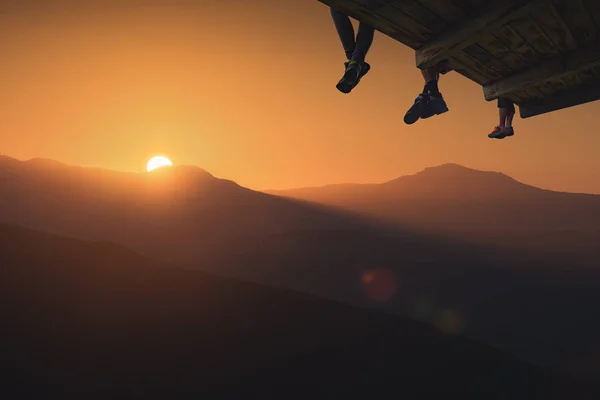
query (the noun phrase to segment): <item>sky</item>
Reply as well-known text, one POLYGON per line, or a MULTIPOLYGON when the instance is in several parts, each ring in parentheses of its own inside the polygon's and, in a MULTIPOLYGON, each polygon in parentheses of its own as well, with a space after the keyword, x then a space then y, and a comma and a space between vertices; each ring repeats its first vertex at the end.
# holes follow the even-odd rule
POLYGON ((148 158, 156 154, 166 155, 176 164, 196 165, 218 176, 257 190, 276 189, 353 182, 382 182, 436 165, 451 162, 478 169, 500 171, 526 183, 553 190, 600 193, 600 136, 594 116, 600 114, 600 101, 523 120, 514 117, 515 136, 501 141, 486 138, 497 122, 496 102, 486 102, 481 87, 454 72, 441 77, 440 88, 451 111, 407 127, 401 120, 424 84, 415 64, 414 51, 378 32, 367 59, 373 68, 350 95, 343 95, 334 88, 343 72, 344 55, 327 7, 316 0, 117 0, 63 1, 24 0, 0 4, 0 153, 19 159, 42 157, 78 165, 128 171, 143 171, 148 158))

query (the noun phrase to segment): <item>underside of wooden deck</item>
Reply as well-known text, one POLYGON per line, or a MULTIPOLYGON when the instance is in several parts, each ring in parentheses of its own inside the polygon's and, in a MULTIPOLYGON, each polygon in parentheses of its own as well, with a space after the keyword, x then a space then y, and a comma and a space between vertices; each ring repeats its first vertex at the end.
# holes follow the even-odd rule
POLYGON ((421 69, 447 62, 453 70, 482 86, 485 99, 489 101, 502 97, 509 98, 520 107, 521 118, 525 118, 585 103, 600 99, 600 0, 318 0, 362 22, 372 25, 379 31, 415 50, 416 66, 421 69))

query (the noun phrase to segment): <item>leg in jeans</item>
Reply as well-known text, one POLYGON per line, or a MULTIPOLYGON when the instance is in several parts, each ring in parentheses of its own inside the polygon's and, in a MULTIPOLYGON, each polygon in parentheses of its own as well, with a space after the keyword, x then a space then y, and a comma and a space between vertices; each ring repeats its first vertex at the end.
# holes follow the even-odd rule
POLYGON ((369 51, 374 39, 374 28, 370 26, 360 22, 356 40, 354 52, 351 56, 351 60, 361 64, 364 62, 368 52, 369 51))
POLYGON ((347 60, 351 59, 355 50, 356 45, 355 38, 355 34, 353 26, 348 16, 333 8, 331 8, 331 13, 338 35, 340 39, 346 55, 347 60))

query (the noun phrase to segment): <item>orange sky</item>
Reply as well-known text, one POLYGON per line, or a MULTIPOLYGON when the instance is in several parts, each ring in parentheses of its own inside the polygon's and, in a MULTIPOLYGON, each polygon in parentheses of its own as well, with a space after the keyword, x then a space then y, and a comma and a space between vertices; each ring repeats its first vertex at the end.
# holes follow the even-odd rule
MULTIPOLYGON (((177 164, 192 164, 254 189, 271 189, 345 182, 379 182, 449 161, 475 168, 500 170, 524 182, 551 189, 600 193, 600 137, 593 114, 600 114, 600 102, 523 120, 515 118, 516 136, 500 141, 485 137, 497 121, 497 106, 484 100, 481 87, 454 73, 444 76, 440 84, 451 112, 407 127, 401 118, 423 86, 412 50, 378 33, 369 58, 373 70, 350 95, 343 95, 334 88, 343 71, 344 56, 326 6, 315 0, 175 0, 164 6, 139 7, 144 1, 75 2, 78 6, 26 7, 37 0, 24 0, 0 16, 0 153, 21 159, 44 157, 80 165, 141 172, 149 155, 163 152, 177 164)), ((162 0, 146 0, 147 4, 169 3, 162 0)))

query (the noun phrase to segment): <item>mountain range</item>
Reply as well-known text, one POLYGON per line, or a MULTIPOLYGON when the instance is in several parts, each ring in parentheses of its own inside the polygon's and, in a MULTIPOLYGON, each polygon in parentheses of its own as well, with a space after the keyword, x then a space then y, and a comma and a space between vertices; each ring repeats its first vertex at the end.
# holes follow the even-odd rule
POLYGON ((268 192, 289 198, 294 198, 333 206, 428 231, 457 233, 480 232, 536 233, 574 230, 592 232, 600 232, 600 195, 555 192, 524 184, 502 173, 470 169, 456 164, 445 164, 440 166, 428 168, 416 174, 402 177, 380 184, 346 184, 268 192))
POLYGON ((74 167, 48 160, 20 161, 3 156, 0 160, 0 222, 79 239, 109 241, 124 246, 153 259, 191 269, 199 269, 223 276, 293 290, 353 305, 416 318, 443 331, 462 334, 500 348, 528 362, 559 369, 583 376, 600 376, 600 324, 594 316, 600 304, 597 293, 600 282, 600 259, 597 196, 550 192, 524 185, 498 173, 476 171, 455 165, 443 165, 381 185, 350 185, 355 194, 334 197, 353 200, 344 205, 325 198, 292 198, 257 192, 215 177, 200 168, 180 166, 139 174, 74 167), (395 212, 412 218, 408 221, 395 217, 395 212))

